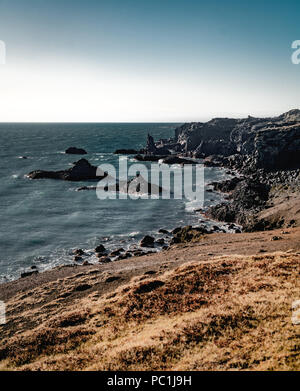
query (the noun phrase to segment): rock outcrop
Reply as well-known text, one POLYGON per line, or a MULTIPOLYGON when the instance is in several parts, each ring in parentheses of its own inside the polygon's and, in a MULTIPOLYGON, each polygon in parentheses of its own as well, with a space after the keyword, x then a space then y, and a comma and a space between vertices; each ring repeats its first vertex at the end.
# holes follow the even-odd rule
POLYGON ((120 154, 124 155, 137 154, 140 152, 134 149, 119 149, 115 151, 114 154, 120 154))
MULTIPOLYGON (((277 228, 283 226, 290 226, 293 219, 290 213, 283 208, 290 198, 291 191, 289 190, 281 197, 280 206, 276 207, 278 195, 278 189, 293 188, 294 205, 298 205, 300 201, 296 193, 300 191, 299 177, 300 161, 300 110, 295 109, 276 117, 258 118, 250 116, 242 119, 216 118, 204 123, 200 122, 188 123, 177 128, 173 139, 154 143, 153 139, 148 137, 147 148, 158 156, 157 149, 168 149, 172 156, 165 158, 164 162, 172 164, 182 156, 198 158, 202 158, 205 166, 214 167, 224 167, 239 172, 242 176, 219 184, 213 183, 215 190, 227 193, 228 202, 224 202, 208 209, 207 215, 211 218, 229 223, 237 223, 248 231, 277 228), (270 209, 274 211, 273 215, 265 211, 270 209)), ((295 206, 295 214, 299 216, 295 206)))
POLYGON ((167 156, 157 155, 142 154, 137 154, 139 155, 134 156, 134 160, 135 159, 138 161, 146 161, 157 162, 161 159, 165 158, 167 156))
POLYGON ((174 235, 171 241, 171 246, 172 244, 187 243, 185 242, 199 241, 203 236, 204 235, 209 233, 209 231, 204 227, 198 226, 200 227, 185 226, 187 227, 184 227, 173 230, 174 234, 174 235))
POLYGON ((101 244, 99 245, 95 248, 95 252, 98 253, 104 253, 106 252, 106 248, 101 244))
MULTIPOLYGON (((147 194, 158 195, 162 194, 164 189, 160 186, 151 183, 146 181, 139 173, 133 178, 132 178, 127 181, 118 181, 116 178, 114 184, 112 180, 110 184, 105 183, 102 187, 100 183, 98 186, 83 186, 76 189, 76 191, 81 191, 85 190, 89 191, 91 190, 95 191, 96 190, 100 191, 101 190, 107 192, 107 191, 116 192, 126 193, 132 195, 142 195, 147 194)), ((98 177, 99 181, 105 177, 98 177)), ((113 179, 112 176, 108 178, 113 179)))
POLYGON ((269 169, 291 169, 300 167, 300 121, 299 123, 292 125, 272 127, 267 128, 261 131, 256 134, 254 140, 253 163, 253 167, 269 169))
POLYGON ((190 156, 198 158, 206 158, 213 155, 222 157, 224 165, 233 168, 250 172, 262 168, 268 170, 291 169, 300 168, 300 110, 292 110, 277 117, 260 118, 250 117, 242 119, 216 118, 205 123, 198 122, 185 124, 179 127, 175 131, 175 136, 173 140, 168 140, 164 143, 154 143, 154 140, 148 136, 148 141, 146 149, 158 155, 158 144, 160 151, 165 150, 170 150, 170 145, 174 151, 190 156))
POLYGON ((140 245, 142 247, 154 247, 154 243, 155 239, 152 237, 148 235, 147 235, 141 240, 140 245))
POLYGON ((270 186, 264 183, 260 183, 256 178, 248 178, 240 181, 224 182, 220 188, 222 191, 231 192, 230 199, 231 202, 225 202, 209 208, 207 214, 211 218, 229 223, 236 223, 241 225, 246 229, 250 230, 250 228, 253 224, 252 217, 265 206, 269 194, 270 186))
POLYGON ((160 140, 159 142, 155 143, 153 138, 152 136, 148 134, 146 147, 142 152, 146 155, 160 155, 158 156, 165 155, 169 155, 171 152, 172 147, 174 147, 174 143, 169 144, 169 140, 160 140))
POLYGON ((157 152, 157 148, 155 144, 154 140, 152 136, 148 134, 147 138, 147 142, 146 149, 149 154, 156 154, 157 152))
POLYGON ((230 223, 234 222, 242 226, 244 230, 249 232, 254 231, 287 227, 291 226, 294 220, 295 224, 300 222, 299 205, 300 207, 300 169, 294 170, 284 170, 268 172, 269 171, 259 170, 254 174, 217 183, 212 183, 214 189, 228 194, 229 202, 224 202, 218 205, 211 207, 207 210, 207 216, 213 219, 230 223))
POLYGON ((227 140, 222 139, 218 140, 212 140, 204 141, 203 139, 192 154, 194 158, 203 158, 208 156, 214 154, 225 156, 228 156, 233 154, 236 153, 236 147, 234 143, 227 140))
POLYGON ((87 154, 87 153, 84 149, 80 148, 73 147, 69 147, 65 152, 67 154, 87 154))
POLYGON ((163 159, 162 158, 162 163, 167 164, 171 164, 169 165, 176 164, 182 164, 180 165, 187 164, 196 164, 196 162, 192 160, 187 159, 177 156, 169 156, 163 159))
POLYGON ((163 188, 160 186, 151 183, 146 181, 141 175, 137 174, 134 178, 130 179, 127 183, 120 183, 119 187, 119 191, 123 192, 127 192, 129 194, 148 194, 159 195, 163 193, 163 188))
POLYGON ((38 170, 30 172, 27 176, 31 179, 42 179, 44 178, 57 179, 69 181, 98 180, 100 180, 108 176, 104 172, 103 176, 96 176, 97 171, 97 167, 92 165, 85 159, 81 159, 73 164, 75 165, 67 170, 55 171, 48 171, 38 170))

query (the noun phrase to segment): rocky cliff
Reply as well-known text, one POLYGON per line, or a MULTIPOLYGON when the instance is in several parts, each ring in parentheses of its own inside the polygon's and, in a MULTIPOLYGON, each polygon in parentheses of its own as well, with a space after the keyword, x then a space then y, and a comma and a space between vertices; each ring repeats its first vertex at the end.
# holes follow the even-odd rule
POLYGON ((215 189, 227 193, 227 202, 209 208, 206 213, 208 217, 216 220, 239 224, 247 231, 252 231, 288 227, 300 224, 300 199, 299 195, 300 185, 300 110, 294 109, 276 117, 260 118, 250 117, 242 119, 216 118, 205 123, 187 123, 175 129, 175 138, 155 143, 153 139, 149 140, 145 151, 146 155, 160 152, 178 154, 196 158, 203 158, 205 166, 219 166, 233 169, 243 175, 220 184, 214 184, 215 189))
MULTIPOLYGON (((262 168, 270 170, 300 168, 300 110, 294 109, 277 117, 259 118, 250 117, 242 119, 216 118, 204 123, 199 122, 195 123, 188 123, 181 126, 176 129, 174 139, 166 141, 163 146, 160 141, 160 149, 165 153, 168 148, 176 152, 180 152, 198 158, 203 158, 213 155, 220 155, 224 158, 230 157, 231 166, 240 169, 255 170, 258 168, 262 168)), ((151 149, 147 146, 148 152, 153 153, 155 148, 155 144, 151 142, 151 149)))

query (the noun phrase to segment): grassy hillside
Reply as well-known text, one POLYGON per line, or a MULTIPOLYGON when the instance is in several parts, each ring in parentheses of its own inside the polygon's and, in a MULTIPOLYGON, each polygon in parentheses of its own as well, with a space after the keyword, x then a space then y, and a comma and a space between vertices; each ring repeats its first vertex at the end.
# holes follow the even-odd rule
MULTIPOLYGON (((250 256, 226 256, 214 258, 208 261, 195 261, 184 264, 171 270, 144 274, 133 278, 130 282, 102 295, 95 291, 81 296, 70 305, 63 305, 64 298, 63 287, 66 282, 61 280, 62 291, 60 295, 54 294, 54 282, 46 284, 24 293, 19 293, 11 299, 8 305, 12 326, 3 331, 0 349, 0 368, 23 370, 174 370, 300 370, 300 327, 291 323, 291 303, 300 298, 299 283, 299 273, 300 253, 293 251, 272 253, 250 256), (42 302, 47 295, 54 298, 41 305, 35 307, 36 300, 42 302)), ((84 273, 76 279, 76 287, 80 291, 94 279, 99 278, 91 273, 84 273)))

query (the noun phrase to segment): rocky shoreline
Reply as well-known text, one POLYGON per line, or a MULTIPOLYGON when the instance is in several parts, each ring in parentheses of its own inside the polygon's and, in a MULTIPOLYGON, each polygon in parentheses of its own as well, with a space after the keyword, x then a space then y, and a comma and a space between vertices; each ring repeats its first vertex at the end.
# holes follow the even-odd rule
MULTIPOLYGON (((104 242, 100 243, 92 250, 80 248, 73 249, 70 254, 73 258, 73 263, 67 266, 90 266, 95 265, 94 259, 92 262, 90 257, 96 257, 98 265, 104 265, 109 263, 121 261, 132 258, 137 258, 147 256, 161 252, 169 251, 174 245, 192 243, 198 241, 206 235, 232 233, 241 233, 240 228, 234 224, 224 224, 223 228, 217 225, 212 225, 210 228, 203 223, 196 226, 179 226, 170 230, 162 228, 153 236, 147 235, 143 236, 138 243, 124 245, 124 240, 117 244, 112 248, 107 247, 104 242)), ((39 273, 37 266, 33 265, 20 274, 21 279, 36 275, 39 273)))
POLYGON ((148 140, 143 159, 145 160, 162 155, 171 155, 167 159, 183 158, 203 159, 204 166, 211 167, 222 167, 227 169, 236 176, 232 179, 221 183, 212 183, 214 190, 223 192, 227 195, 228 201, 212 207, 205 212, 206 216, 215 220, 241 225, 244 231, 255 231, 300 225, 300 200, 297 196, 300 192, 300 110, 294 109, 277 117, 259 118, 249 117, 242 119, 217 118, 205 123, 186 123, 175 130, 175 137, 167 140, 160 140, 155 143, 152 137, 148 135, 148 140), (298 205, 295 216, 290 219, 283 205, 277 209, 275 204, 283 204, 285 199, 289 199, 292 194, 294 198, 294 203, 298 205), (262 212, 275 207, 274 215, 262 217, 262 212))
MULTIPOLYGON (((300 167, 293 154, 278 168, 261 167, 254 165, 256 152, 247 156, 237 153, 227 156, 217 153, 201 157, 205 165, 225 168, 232 177, 222 182, 211 182, 211 191, 222 192, 228 198, 222 203, 200 212, 215 220, 225 221, 229 230, 240 234, 225 233, 218 225, 209 229, 206 225, 179 227, 172 230, 161 228, 157 237, 147 235, 129 251, 122 247, 110 250, 103 241, 93 251, 100 261, 90 265, 87 251, 79 248, 73 251, 74 263, 40 273, 34 267, 17 280, 0 285, 0 299, 6 303, 7 323, 0 328, 3 337, 0 349, 0 363, 2 370, 129 370, 194 370, 198 368, 210 370, 298 370, 297 329, 300 323, 299 314, 300 204, 300 167), (242 226, 242 231, 237 227, 237 223, 242 226)), ((141 156, 145 160, 164 156, 179 159, 190 159, 195 157, 191 151, 183 152, 173 140, 154 143, 156 148, 163 148, 164 154, 173 145, 165 156, 145 150, 141 156)), ((298 149, 297 136, 292 147, 298 149)), ((182 138, 181 130, 176 130, 177 137, 182 138)), ((180 127, 186 131, 192 123, 180 127)), ((235 149, 232 142, 225 148, 235 149)), ((211 144, 220 147, 216 139, 211 144)), ((58 179, 67 179, 60 173, 58 179)), ((74 174, 67 170, 67 177, 74 174)))
POLYGON ((272 229, 295 226, 299 225, 299 215, 292 219, 285 218, 284 215, 278 217, 274 216, 274 219, 264 219, 259 216, 261 212, 274 206, 275 198, 279 193, 283 199, 290 197, 291 192, 299 192, 300 186, 300 169, 294 169, 296 170, 268 172, 261 170, 255 173, 220 183, 214 184, 214 189, 227 193, 230 202, 211 207, 206 214, 207 216, 220 221, 233 222, 242 226, 245 232, 259 231, 267 229, 272 229))
MULTIPOLYGON (((152 136, 148 135, 147 144, 142 150, 128 149, 118 149, 115 154, 134 154, 137 161, 160 161, 166 164, 198 164, 200 158, 206 167, 224 167, 234 177, 223 182, 211 182, 212 190, 226 194, 226 201, 199 212, 209 219, 225 223, 229 231, 233 233, 250 232, 300 226, 300 110, 292 110, 277 117, 271 118, 254 118, 250 116, 245 119, 216 118, 206 123, 195 123, 185 124, 176 129, 174 138, 155 142, 152 136), (287 198, 297 211, 291 217, 288 209, 287 198)), ((149 254, 155 251, 166 251, 174 244, 194 241, 205 235, 218 232, 227 232, 216 225, 210 229, 202 223, 196 226, 177 227, 171 230, 159 229, 158 237, 146 236, 136 245, 126 250, 120 246, 108 252, 101 243, 95 250, 95 253, 101 264, 149 254)), ((97 167, 92 166, 87 160, 81 159, 70 169, 56 172, 36 171, 29 173, 28 177, 32 179, 49 178, 75 181, 86 180, 100 180, 106 177, 104 172, 102 178, 96 175, 97 167)), ((89 265, 85 251, 77 248, 74 253, 74 262, 89 265)), ((77 190, 95 190, 95 186, 83 186, 77 190)), ((37 269, 23 273, 23 277, 37 273, 37 269)), ((122 191, 121 185, 116 191, 122 191)), ((129 184, 133 179, 126 184, 127 190, 129 184)))

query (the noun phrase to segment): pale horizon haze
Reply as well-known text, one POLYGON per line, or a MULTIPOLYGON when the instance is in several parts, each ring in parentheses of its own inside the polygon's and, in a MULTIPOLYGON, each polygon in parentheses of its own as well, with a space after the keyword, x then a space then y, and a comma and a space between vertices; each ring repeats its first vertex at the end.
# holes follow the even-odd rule
POLYGON ((0 40, 6 44, 6 64, 0 66, 0 122, 183 122, 208 120, 213 117, 228 116, 238 117, 278 115, 288 110, 300 107, 300 66, 292 63, 292 42, 300 38, 299 20, 300 2, 295 0, 280 1, 276 0, 254 1, 221 0, 201 1, 187 0, 141 1, 133 0, 89 1, 67 0, 47 2, 39 0, 0 0, 0 40))

